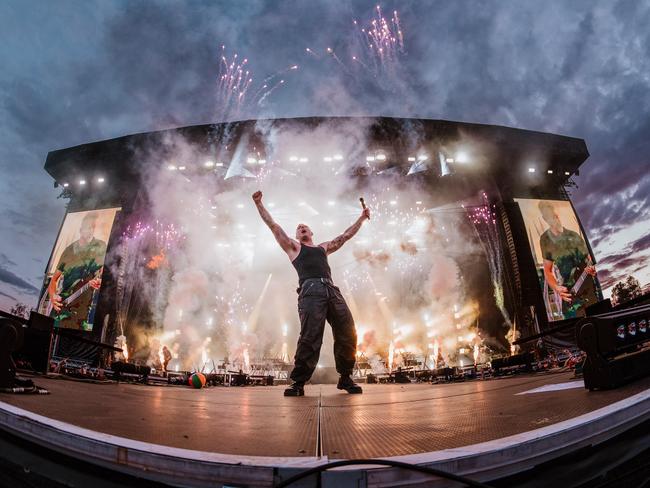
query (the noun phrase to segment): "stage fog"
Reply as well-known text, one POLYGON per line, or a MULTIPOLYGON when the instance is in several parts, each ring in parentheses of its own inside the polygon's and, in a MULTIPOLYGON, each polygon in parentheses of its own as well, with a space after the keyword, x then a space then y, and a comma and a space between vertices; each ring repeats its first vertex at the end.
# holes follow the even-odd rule
MULTIPOLYGON (((250 194, 259 189, 264 193, 263 202, 275 220, 292 238, 299 222, 311 226, 315 243, 330 240, 344 231, 361 214, 360 196, 371 209, 371 219, 351 241, 329 257, 334 282, 340 287, 354 316, 358 335, 358 357, 378 372, 419 361, 430 367, 445 365, 467 366, 509 348, 506 336, 512 326, 504 304, 503 273, 494 216, 488 201, 489 188, 446 187, 445 173, 451 171, 442 153, 427 150, 416 129, 402 144, 411 157, 397 165, 391 164, 391 150, 367 142, 368 125, 333 121, 308 129, 289 129, 258 121, 255 140, 229 140, 228 133, 215 134, 215 146, 206 154, 178 135, 171 136, 162 147, 149 147, 140 151, 144 167, 151 168, 144 174, 146 191, 140 198, 144 211, 131 214, 121 225, 119 240, 107 262, 116 284, 116 327, 125 336, 132 358, 155 363, 164 344, 173 352, 170 370, 210 369, 227 361, 231 369, 246 369, 267 357, 292 361, 299 330, 295 270, 257 213, 250 194)), ((334 366, 328 325, 320 365, 334 366)))

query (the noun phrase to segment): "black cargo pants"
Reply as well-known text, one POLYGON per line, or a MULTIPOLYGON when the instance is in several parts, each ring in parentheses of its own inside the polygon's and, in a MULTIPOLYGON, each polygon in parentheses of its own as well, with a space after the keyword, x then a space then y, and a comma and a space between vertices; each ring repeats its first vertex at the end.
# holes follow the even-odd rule
POLYGON ((299 289, 298 306, 301 326, 295 358, 295 365, 291 375, 293 382, 304 383, 310 379, 318 363, 324 332, 325 320, 329 322, 332 328, 334 341, 334 354, 337 373, 347 377, 352 374, 356 358, 357 337, 353 317, 338 287, 334 286, 330 280, 318 278, 307 279, 299 289))

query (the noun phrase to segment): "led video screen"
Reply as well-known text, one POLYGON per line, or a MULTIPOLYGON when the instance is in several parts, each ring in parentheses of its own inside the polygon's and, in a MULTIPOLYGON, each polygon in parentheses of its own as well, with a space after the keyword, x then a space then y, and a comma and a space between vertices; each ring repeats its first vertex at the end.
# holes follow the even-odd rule
POLYGON ((94 314, 99 294, 108 240, 118 208, 106 209, 67 213, 55 246, 48 268, 38 308, 39 312, 54 318, 56 327, 89 331, 93 328, 94 314))
POLYGON ((570 201, 529 199, 516 199, 521 211, 525 224, 530 245, 541 287, 548 320, 553 321, 585 316, 586 307, 597 301, 597 289, 596 272, 583 234, 570 201))

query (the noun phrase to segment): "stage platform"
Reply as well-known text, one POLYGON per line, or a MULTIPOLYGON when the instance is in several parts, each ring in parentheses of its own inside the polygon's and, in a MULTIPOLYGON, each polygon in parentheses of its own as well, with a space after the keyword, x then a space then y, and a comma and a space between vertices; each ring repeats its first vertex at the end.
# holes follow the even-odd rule
MULTIPOLYGON (((285 398, 282 387, 215 387, 199 390, 176 386, 151 386, 122 383, 94 383, 37 377, 34 382, 50 391, 50 395, 0 395, 0 429, 14 437, 119 472, 160 482, 190 486, 214 486, 217 482, 268 487, 305 468, 341 459, 383 458, 427 465, 486 481, 509 476, 579 448, 600 443, 650 419, 650 377, 611 391, 589 392, 568 372, 535 374, 449 384, 364 384, 364 395, 349 395, 330 385, 307 385, 305 397, 285 398)), ((338 479, 336 486, 345 486, 344 479, 364 486, 393 485, 427 479, 421 474, 385 468, 363 469, 357 467, 330 472, 330 480, 338 479)), ((448 486, 440 479, 435 486, 448 486)))

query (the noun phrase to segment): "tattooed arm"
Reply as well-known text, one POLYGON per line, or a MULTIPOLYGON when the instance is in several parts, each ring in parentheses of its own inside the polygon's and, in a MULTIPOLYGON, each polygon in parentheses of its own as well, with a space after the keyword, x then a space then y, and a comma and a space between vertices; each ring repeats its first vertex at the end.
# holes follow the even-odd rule
POLYGON ((355 235, 359 230, 365 220, 370 218, 370 210, 366 207, 363 211, 361 216, 347 229, 340 235, 334 239, 320 244, 326 251, 328 255, 338 250, 341 246, 355 235))

